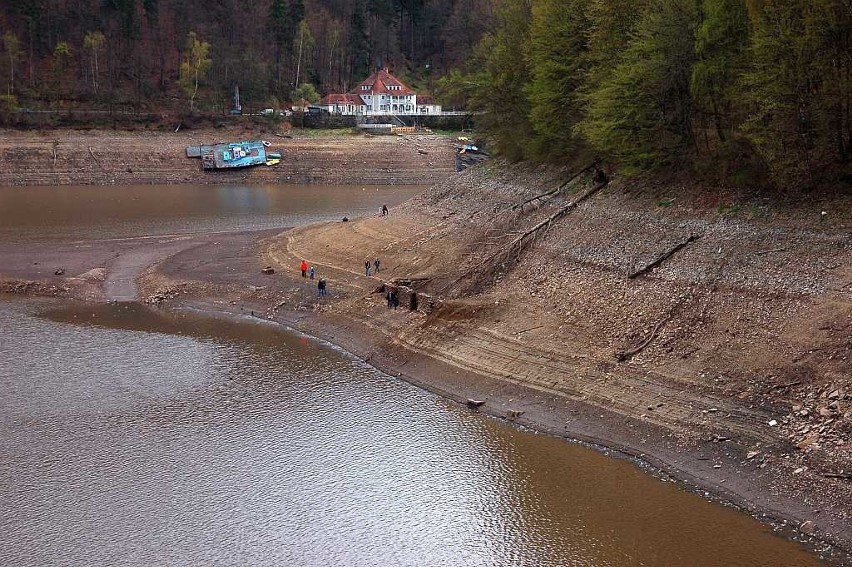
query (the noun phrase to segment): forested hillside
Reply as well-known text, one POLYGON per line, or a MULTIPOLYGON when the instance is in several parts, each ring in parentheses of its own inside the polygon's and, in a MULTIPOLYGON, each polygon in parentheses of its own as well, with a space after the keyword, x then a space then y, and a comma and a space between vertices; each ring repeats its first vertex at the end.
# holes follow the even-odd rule
POLYGON ((627 173, 688 168, 711 173, 724 179, 749 183, 761 177, 792 185, 845 179, 848 187, 852 152, 852 1, 838 0, 495 0, 496 29, 484 37, 466 73, 456 72, 442 80, 443 91, 468 100, 482 113, 480 125, 490 131, 502 154, 517 159, 564 161, 594 153, 608 158, 627 173))
POLYGON ((491 23, 491 0, 255 0, 248 2, 232 0, 31 0, 0 3, 0 83, 4 106, 62 108, 117 104, 137 109, 170 107, 217 111, 229 109, 236 85, 247 107, 257 109, 288 102, 298 86, 311 84, 318 93, 346 92, 377 66, 389 66, 398 77, 425 91, 449 69, 458 67, 491 23))

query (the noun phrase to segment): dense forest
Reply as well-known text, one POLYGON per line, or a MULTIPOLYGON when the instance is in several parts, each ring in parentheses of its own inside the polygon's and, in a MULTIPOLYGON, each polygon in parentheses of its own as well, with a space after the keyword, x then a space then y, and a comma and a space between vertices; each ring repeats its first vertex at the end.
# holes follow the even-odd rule
POLYGON ((788 186, 810 186, 820 182, 843 180, 849 187, 852 150, 852 0, 494 0, 495 27, 482 39, 465 70, 454 71, 440 82, 445 95, 469 100, 479 112, 479 126, 490 132, 502 153, 512 158, 566 162, 595 153, 617 163, 623 173, 685 169, 743 183, 770 179, 788 186))
POLYGON ((510 159, 569 163, 595 155, 604 157, 627 173, 686 169, 746 183, 765 178, 805 184, 852 179, 852 0, 257 0, 253 2, 183 0, 31 0, 0 5, 0 117, 22 109, 114 108, 227 113, 236 85, 248 110, 282 106, 293 99, 349 90, 377 66, 386 67, 417 90, 433 92, 441 104, 475 110, 478 134, 488 138, 491 149, 510 159))
POLYGON ((297 87, 321 94, 348 91, 378 66, 389 67, 396 75, 419 89, 429 90, 437 78, 460 66, 492 22, 491 0, 223 0, 213 2, 199 0, 30 0, 0 3, 0 72, 2 105, 23 108, 89 108, 110 104, 138 110, 188 107, 221 113, 230 107, 236 85, 248 109, 278 107, 292 99, 297 87))

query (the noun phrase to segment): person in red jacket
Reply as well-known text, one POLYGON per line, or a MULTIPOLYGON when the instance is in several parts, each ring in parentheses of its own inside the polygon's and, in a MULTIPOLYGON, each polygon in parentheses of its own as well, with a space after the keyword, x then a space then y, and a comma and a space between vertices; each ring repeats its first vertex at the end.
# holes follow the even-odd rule
POLYGON ((308 277, 307 276, 308 265, 306 261, 304 260, 303 259, 300 265, 301 275, 304 278, 308 277))

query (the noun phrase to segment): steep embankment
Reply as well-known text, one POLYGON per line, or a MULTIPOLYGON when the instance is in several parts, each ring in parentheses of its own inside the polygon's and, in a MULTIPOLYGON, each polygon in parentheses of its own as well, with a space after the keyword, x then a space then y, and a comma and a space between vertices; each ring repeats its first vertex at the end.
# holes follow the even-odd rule
POLYGON ((389 216, 296 229, 269 243, 265 258, 287 272, 303 257, 316 266, 337 291, 334 302, 325 305, 297 287, 273 300, 278 308, 317 309, 338 326, 373 338, 368 342, 319 324, 320 330, 384 367, 455 396, 486 399, 485 409, 499 416, 616 446, 645 458, 752 509, 794 521, 805 533, 815 531, 850 548, 852 497, 852 388, 849 383, 852 366, 852 205, 848 199, 780 207, 759 199, 733 206, 717 193, 683 190, 673 202, 661 193, 616 181, 535 233, 523 250, 509 244, 592 187, 588 179, 560 194, 519 207, 519 203, 560 184, 559 172, 507 173, 505 169, 481 167, 433 188, 389 216), (421 297, 421 313, 386 310, 383 295, 372 293, 383 281, 408 280, 421 297), (363 276, 364 260, 380 257, 380 278, 363 276), (407 364, 420 360, 419 371, 407 364))

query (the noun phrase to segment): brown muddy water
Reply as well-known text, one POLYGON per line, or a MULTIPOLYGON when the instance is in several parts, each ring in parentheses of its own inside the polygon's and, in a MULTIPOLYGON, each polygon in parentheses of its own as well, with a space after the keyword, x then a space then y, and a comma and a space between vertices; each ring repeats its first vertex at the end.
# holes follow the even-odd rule
POLYGON ((390 186, 268 185, 264 186, 204 185, 143 185, 139 186, 107 186, 0 187, 0 239, 10 241, 79 240, 227 231, 270 229, 379 213, 383 204, 392 207, 422 191, 426 186, 390 186))
MULTIPOLYGON (((261 321, 157 310, 131 303, 92 305, 0 297, 0 564, 22 566, 67 565, 544 566, 626 567, 631 566, 821 566, 816 557, 740 511, 712 503, 627 461, 557 439, 514 428, 391 378, 332 346, 261 321)), ((394 202, 383 187, 377 196, 353 187, 342 205, 331 205, 304 188, 296 191, 312 203, 293 213, 297 200, 282 189, 236 188, 213 207, 206 201, 223 188, 158 187, 154 198, 135 188, 81 188, 92 205, 56 205, 41 225, 35 204, 18 216, 9 211, 9 190, 0 190, 2 230, 23 239, 103 238, 189 230, 238 230, 237 225, 291 224, 378 210, 375 203, 394 202), (91 210, 110 211, 113 217, 88 216, 91 210), (128 212, 131 194, 144 201, 128 212)))

